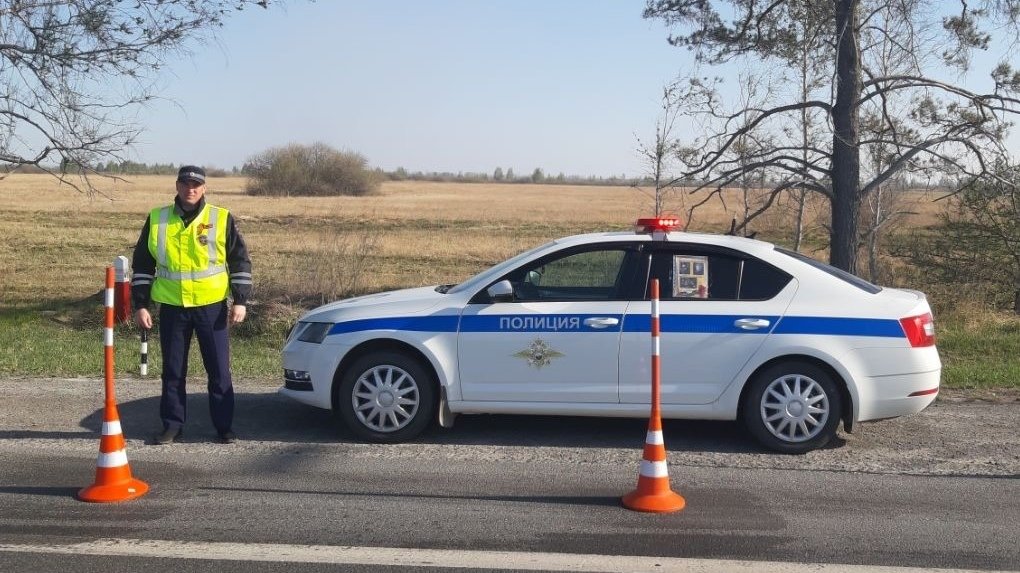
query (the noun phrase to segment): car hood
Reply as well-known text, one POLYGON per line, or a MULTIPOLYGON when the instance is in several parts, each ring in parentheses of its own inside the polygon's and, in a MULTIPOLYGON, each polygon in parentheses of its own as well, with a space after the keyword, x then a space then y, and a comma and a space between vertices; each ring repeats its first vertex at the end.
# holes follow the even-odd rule
POLYGON ((423 312, 445 300, 448 295, 437 292, 434 286, 391 291, 356 297, 334 302, 311 310, 302 317, 301 321, 326 322, 337 322, 359 318, 392 316, 423 312))

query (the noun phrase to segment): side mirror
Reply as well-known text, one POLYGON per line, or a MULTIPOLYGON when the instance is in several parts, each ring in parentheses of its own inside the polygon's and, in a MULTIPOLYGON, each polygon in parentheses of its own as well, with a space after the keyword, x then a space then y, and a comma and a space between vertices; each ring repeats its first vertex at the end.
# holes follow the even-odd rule
POLYGON ((512 284, 507 280, 502 280, 490 286, 486 291, 493 303, 494 302, 511 302, 514 296, 512 284))

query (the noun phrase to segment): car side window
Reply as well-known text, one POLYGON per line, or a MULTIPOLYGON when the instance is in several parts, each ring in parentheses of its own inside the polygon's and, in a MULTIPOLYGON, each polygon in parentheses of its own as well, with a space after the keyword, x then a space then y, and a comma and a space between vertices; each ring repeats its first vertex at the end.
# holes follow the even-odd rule
POLYGON ((791 275, 758 259, 751 258, 744 261, 740 285, 740 300, 767 300, 776 296, 792 279, 791 275))
POLYGON ((693 246, 677 246, 658 250, 652 256, 651 277, 660 279, 660 299, 665 300, 767 300, 777 295, 792 279, 790 275, 758 259, 734 252, 700 248, 693 246))
POLYGON ((620 278, 624 267, 627 251, 621 248, 582 251, 526 266, 512 273, 509 278, 514 287, 515 301, 588 301, 611 300, 617 297, 621 282, 620 278))
POLYGON ((737 288, 739 280, 740 260, 734 257, 692 249, 681 249, 655 252, 652 259, 651 277, 660 279, 660 300, 682 300, 687 299, 710 300, 733 300, 737 298, 737 288))

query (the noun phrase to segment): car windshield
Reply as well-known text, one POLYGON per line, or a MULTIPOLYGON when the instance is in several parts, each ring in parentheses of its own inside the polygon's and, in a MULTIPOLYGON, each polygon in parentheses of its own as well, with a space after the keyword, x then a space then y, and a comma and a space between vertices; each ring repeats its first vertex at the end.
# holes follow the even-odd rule
POLYGON ((788 250, 776 247, 776 251, 806 263, 833 276, 842 280, 866 292, 873 294, 880 292, 882 288, 843 270, 821 262, 816 260, 801 253, 788 250))
POLYGON ((477 287, 503 274, 525 260, 531 257, 536 253, 551 246, 556 242, 549 242, 521 253, 507 260, 481 272, 459 284, 450 288, 445 291, 446 293, 453 294, 477 287))

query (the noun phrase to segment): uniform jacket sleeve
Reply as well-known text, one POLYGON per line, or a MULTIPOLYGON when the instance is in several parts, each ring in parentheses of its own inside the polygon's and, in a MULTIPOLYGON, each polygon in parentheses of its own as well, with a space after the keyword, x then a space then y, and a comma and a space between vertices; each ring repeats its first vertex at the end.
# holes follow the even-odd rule
POLYGON ((132 303, 135 310, 142 309, 148 309, 150 305, 150 295, 156 268, 156 261, 148 249, 149 231, 149 222, 147 217, 133 252, 132 271, 132 285, 131 289, 132 303))
POLYGON ((235 304, 246 305, 252 291, 253 284, 251 263, 247 247, 237 227, 233 214, 228 214, 227 246, 227 263, 230 281, 231 293, 235 304))

